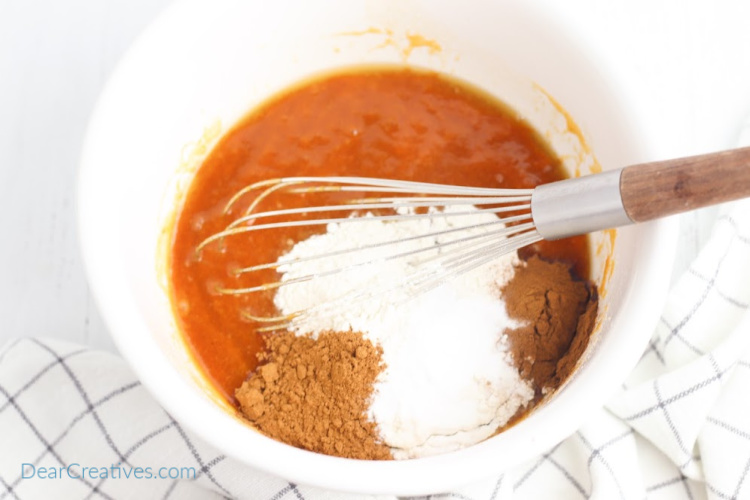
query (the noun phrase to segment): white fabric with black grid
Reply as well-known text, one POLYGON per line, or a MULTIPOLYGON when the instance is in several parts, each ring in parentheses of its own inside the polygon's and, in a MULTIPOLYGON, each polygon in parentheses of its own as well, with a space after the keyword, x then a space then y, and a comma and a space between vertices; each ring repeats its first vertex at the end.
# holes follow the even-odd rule
MULTIPOLYGON (((462 490, 432 496, 438 498, 469 500, 542 499, 723 499, 750 498, 750 312, 750 199, 725 207, 705 248, 672 290, 652 340, 622 391, 572 436, 527 464, 462 490)), ((266 500, 363 498, 293 484, 243 466, 193 436, 153 401, 120 357, 61 342, 21 338, 0 350, 0 499, 89 498, 95 499, 150 498, 244 498, 266 500), (192 467, 197 473, 193 479, 75 478, 23 478, 42 467, 57 469, 70 466, 76 476, 76 464, 129 468, 192 467)))

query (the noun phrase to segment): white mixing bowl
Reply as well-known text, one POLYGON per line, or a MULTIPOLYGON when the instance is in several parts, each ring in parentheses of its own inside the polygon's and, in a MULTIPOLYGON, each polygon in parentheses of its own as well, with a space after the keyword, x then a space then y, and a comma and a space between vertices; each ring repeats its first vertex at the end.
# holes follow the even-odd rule
POLYGON ((541 453, 571 433, 617 389, 639 357, 654 327, 667 289, 676 234, 675 224, 663 221, 625 229, 593 236, 593 278, 603 286, 599 327, 582 364, 571 381, 521 423, 503 433, 468 449, 428 458, 387 462, 359 461, 325 456, 297 449, 265 437, 236 419, 192 363, 174 323, 164 281, 165 236, 176 198, 215 139, 254 106, 286 85, 327 69, 373 63, 405 64, 438 70, 467 80, 498 96, 541 131, 573 174, 587 174, 598 166, 609 169, 648 159, 647 145, 629 111, 628 102, 598 57, 544 15, 522 1, 475 0, 464 2, 435 2, 424 0, 342 0, 266 2, 239 0, 210 2, 184 1, 171 6, 135 43, 110 80, 91 120, 84 150, 79 193, 79 216, 83 251, 92 290, 119 349, 154 397, 182 424, 235 459, 296 482, 340 490, 371 493, 420 494, 443 491, 496 473, 541 453), (580 128, 580 133, 558 106, 562 107, 580 128))

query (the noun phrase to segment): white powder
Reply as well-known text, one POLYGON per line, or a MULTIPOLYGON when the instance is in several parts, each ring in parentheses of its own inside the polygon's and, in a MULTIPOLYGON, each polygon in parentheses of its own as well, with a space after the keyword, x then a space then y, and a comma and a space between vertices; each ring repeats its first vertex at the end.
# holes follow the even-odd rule
MULTIPOLYGON (((482 441, 491 435, 533 397, 533 388, 521 378, 510 360, 502 333, 506 328, 517 326, 507 315, 504 302, 498 297, 498 289, 511 278, 517 259, 515 253, 497 258, 492 262, 415 297, 408 288, 393 286, 437 254, 435 244, 498 230, 498 225, 492 225, 426 239, 408 241, 359 252, 340 254, 333 258, 286 264, 279 269, 285 281, 312 274, 320 275, 331 269, 352 267, 347 271, 281 287, 276 293, 275 304, 284 315, 330 302, 352 290, 387 291, 365 300, 348 300, 333 311, 329 308, 318 308, 291 327, 298 335, 315 334, 325 331, 358 331, 383 348, 383 360, 387 366, 376 382, 369 416, 378 426, 381 437, 398 459, 430 455, 460 448, 482 441), (409 252, 427 246, 431 251, 399 259, 383 260, 388 255, 409 252), (367 266, 356 266, 364 260, 376 260, 367 266)), ((447 207, 445 213, 472 212, 464 216, 422 218, 391 222, 373 220, 329 225, 325 233, 300 242, 280 260, 284 262, 348 248, 360 248, 373 243, 403 239, 422 234, 498 221, 493 214, 480 213, 474 206, 447 207)), ((413 213, 405 208, 401 213, 407 215, 413 213)), ((443 252, 456 247, 448 245, 443 252)))

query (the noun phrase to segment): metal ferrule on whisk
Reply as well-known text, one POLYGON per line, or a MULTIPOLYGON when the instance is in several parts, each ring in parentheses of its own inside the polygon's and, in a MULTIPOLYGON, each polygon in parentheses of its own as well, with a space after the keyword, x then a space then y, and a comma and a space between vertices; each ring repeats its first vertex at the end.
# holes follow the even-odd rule
POLYGON ((633 223, 625 211, 620 190, 620 180, 622 169, 536 186, 532 194, 531 201, 531 212, 537 231, 546 240, 554 240, 633 223))

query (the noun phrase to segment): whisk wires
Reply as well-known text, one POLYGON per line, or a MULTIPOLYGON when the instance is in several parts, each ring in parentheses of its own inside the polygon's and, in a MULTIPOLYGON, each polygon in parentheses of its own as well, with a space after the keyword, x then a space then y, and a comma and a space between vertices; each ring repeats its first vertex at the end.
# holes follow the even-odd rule
POLYGON ((425 230, 417 235, 387 239, 302 257, 281 256, 277 261, 239 267, 232 272, 245 283, 262 271, 275 270, 283 274, 281 279, 234 287, 217 287, 216 293, 239 296, 286 287, 350 272, 376 263, 408 259, 413 271, 389 282, 364 290, 345 290, 332 300, 288 314, 264 317, 243 311, 246 318, 262 325, 258 330, 269 331, 294 327, 313 315, 332 314, 359 301, 380 299, 387 296, 414 297, 426 292, 451 279, 489 263, 501 256, 542 239, 535 229, 530 210, 531 190, 476 188, 397 180, 350 177, 296 177, 262 181, 243 188, 230 199, 225 208, 226 215, 235 212, 245 197, 255 196, 223 230, 208 237, 197 246, 197 253, 226 238, 237 238, 244 234, 280 229, 314 227, 334 227, 345 224, 397 223, 401 221, 423 221, 425 230), (303 207, 258 210, 262 205, 280 194, 304 197, 303 207), (298 271, 314 260, 331 264, 309 273, 298 271), (477 215, 483 216, 482 222, 475 223, 477 215), (336 202, 331 202, 331 195, 337 196, 336 202), (439 218, 445 223, 433 224, 439 218))

